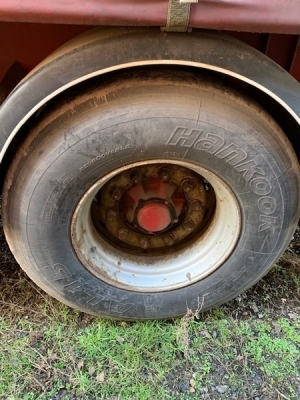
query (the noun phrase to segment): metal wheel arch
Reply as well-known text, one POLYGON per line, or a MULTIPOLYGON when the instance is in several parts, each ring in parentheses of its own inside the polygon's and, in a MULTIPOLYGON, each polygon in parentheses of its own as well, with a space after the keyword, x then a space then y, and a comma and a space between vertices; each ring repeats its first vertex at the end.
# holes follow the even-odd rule
POLYGON ((3 178, 10 161, 13 157, 11 149, 14 142, 21 142, 24 138, 22 128, 46 103, 70 88, 89 79, 109 73, 136 67, 167 65, 190 67, 215 72, 245 83, 260 92, 283 112, 280 124, 291 142, 300 161, 300 146, 297 142, 300 134, 300 84, 282 68, 257 50, 229 36, 212 31, 195 30, 191 33, 163 33, 156 28, 118 28, 110 27, 93 29, 69 41, 49 56, 25 77, 13 91, 0 108, 0 173, 3 178))

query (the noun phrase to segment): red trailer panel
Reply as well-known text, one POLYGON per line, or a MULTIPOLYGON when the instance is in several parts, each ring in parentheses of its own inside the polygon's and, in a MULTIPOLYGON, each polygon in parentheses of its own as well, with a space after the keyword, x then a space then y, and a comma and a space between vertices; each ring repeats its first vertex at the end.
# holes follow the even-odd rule
MULTIPOLYGON (((2 0, 0 4, 0 20, 6 21, 71 24, 106 25, 131 26, 166 26, 168 7, 168 0, 71 0, 2 0)), ((299 19, 300 7, 300 0, 246 0, 201 0, 196 4, 191 4, 190 22, 189 27, 214 29, 293 34, 300 34, 300 23, 299 19)))

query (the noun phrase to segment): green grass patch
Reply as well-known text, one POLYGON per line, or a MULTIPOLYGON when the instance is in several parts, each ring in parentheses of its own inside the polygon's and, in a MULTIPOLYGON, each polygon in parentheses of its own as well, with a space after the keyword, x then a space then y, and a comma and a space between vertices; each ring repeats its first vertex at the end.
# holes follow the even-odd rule
POLYGON ((215 398, 251 398, 276 389, 289 399, 300 398, 295 383, 300 375, 299 335, 300 319, 279 318, 276 322, 267 318, 263 320, 252 317, 245 320, 238 320, 227 314, 222 308, 200 316, 200 320, 151 321, 134 323, 110 321, 85 316, 70 310, 65 306, 57 305, 61 312, 42 320, 38 325, 37 320, 21 317, 14 327, 3 316, 0 320, 0 332, 2 348, 0 355, 0 399, 7 399, 92 399, 178 399, 195 398, 206 393, 215 398))

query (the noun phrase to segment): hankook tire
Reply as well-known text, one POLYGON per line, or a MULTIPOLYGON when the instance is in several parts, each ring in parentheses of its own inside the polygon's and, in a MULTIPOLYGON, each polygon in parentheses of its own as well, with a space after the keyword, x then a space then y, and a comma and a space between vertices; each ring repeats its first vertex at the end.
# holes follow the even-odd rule
POLYGON ((3 214, 6 237, 17 260, 32 279, 47 292, 65 303, 83 311, 110 318, 137 320, 181 316, 190 310, 205 310, 223 303, 244 291, 262 277, 274 264, 286 247, 296 227, 299 213, 299 165, 291 146, 283 131, 263 109, 250 99, 218 83, 187 72, 163 71, 148 71, 128 72, 116 78, 97 80, 73 90, 41 112, 15 157, 6 178, 3 200, 3 214))

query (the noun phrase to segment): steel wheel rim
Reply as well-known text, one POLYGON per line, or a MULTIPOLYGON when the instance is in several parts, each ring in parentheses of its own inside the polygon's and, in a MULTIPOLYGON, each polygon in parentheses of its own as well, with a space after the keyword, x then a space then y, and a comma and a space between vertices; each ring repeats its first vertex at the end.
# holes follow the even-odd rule
POLYGON ((241 228, 241 213, 238 201, 228 185, 212 172, 207 169, 194 164, 178 161, 174 162, 163 160, 148 160, 143 162, 133 163, 115 170, 101 178, 84 194, 78 203, 72 217, 71 228, 71 238, 74 251, 85 268, 100 279, 113 286, 137 292, 160 292, 172 290, 188 286, 203 279, 219 268, 230 255, 237 244, 241 228), (138 253, 134 252, 129 253, 116 246, 99 234, 92 220, 91 213, 91 206, 96 195, 102 187, 119 174, 127 170, 142 167, 146 164, 174 165, 186 168, 205 178, 213 188, 216 198, 216 206, 214 214, 209 224, 201 235, 178 246, 170 252, 163 254, 146 254, 142 251, 138 253))

